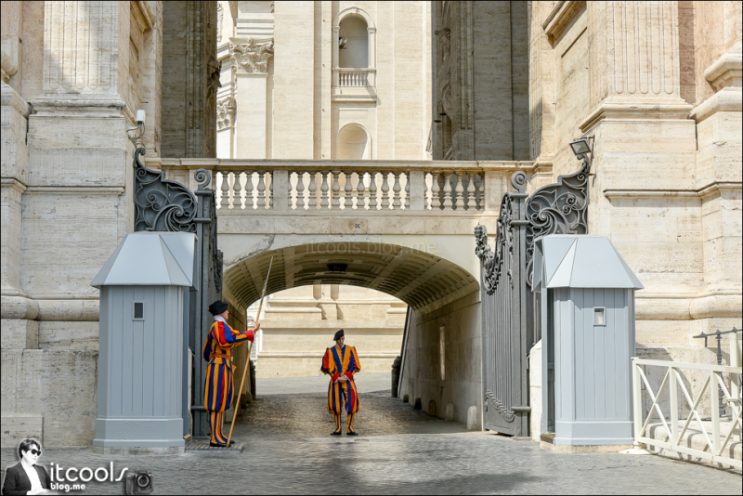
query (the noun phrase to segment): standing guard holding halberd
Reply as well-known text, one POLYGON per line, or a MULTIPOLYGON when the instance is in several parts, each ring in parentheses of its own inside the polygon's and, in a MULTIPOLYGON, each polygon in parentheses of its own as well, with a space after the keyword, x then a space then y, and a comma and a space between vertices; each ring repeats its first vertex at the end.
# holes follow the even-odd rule
MULTIPOLYGON (((255 332, 260 328, 260 324, 256 322, 253 330, 248 330, 244 333, 238 333, 232 330, 226 321, 229 316, 229 305, 222 301, 216 301, 209 306, 209 310, 214 316, 214 321, 204 343, 202 354, 204 359, 209 362, 206 372, 206 379, 204 405, 209 414, 211 433, 210 446, 221 447, 228 447, 228 438, 222 433, 223 413, 231 407, 234 392, 233 377, 234 368, 232 361, 231 350, 246 341, 253 341, 255 332)), ((234 440, 229 443, 234 445, 234 440)))

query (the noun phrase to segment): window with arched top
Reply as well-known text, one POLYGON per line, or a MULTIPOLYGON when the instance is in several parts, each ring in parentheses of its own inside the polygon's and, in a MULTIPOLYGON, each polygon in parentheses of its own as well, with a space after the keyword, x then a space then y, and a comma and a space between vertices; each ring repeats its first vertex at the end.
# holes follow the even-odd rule
POLYGON ((355 124, 348 124, 341 129, 338 134, 337 149, 337 159, 354 160, 363 160, 370 159, 370 140, 367 132, 362 126, 355 124))
POLYGON ((349 15, 340 22, 339 37, 339 68, 369 68, 368 51, 368 27, 363 17, 355 15, 349 15))
MULTIPOLYGON (((351 7, 344 10, 337 15, 334 25, 334 33, 335 39, 333 57, 334 87, 376 87, 376 71, 375 48, 376 29, 372 19, 366 12, 357 7, 351 7)), ((376 101, 375 95, 371 101, 376 101)))

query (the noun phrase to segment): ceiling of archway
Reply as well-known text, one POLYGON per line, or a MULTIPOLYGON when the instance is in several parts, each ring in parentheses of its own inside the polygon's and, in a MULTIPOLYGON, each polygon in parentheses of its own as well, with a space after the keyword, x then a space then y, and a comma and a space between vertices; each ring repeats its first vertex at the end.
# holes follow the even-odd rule
POLYGON ((273 256, 273 264, 267 287, 267 294, 275 293, 289 288, 317 283, 330 284, 345 284, 375 289, 396 297, 417 309, 433 305, 440 306, 479 289, 479 284, 469 272, 448 260, 420 251, 394 245, 365 243, 320 243, 280 249, 255 255, 236 263, 225 270, 225 296, 232 299, 242 307, 246 307, 259 299, 270 261, 273 256), (331 272, 327 266, 331 264, 348 264, 344 273, 331 272))

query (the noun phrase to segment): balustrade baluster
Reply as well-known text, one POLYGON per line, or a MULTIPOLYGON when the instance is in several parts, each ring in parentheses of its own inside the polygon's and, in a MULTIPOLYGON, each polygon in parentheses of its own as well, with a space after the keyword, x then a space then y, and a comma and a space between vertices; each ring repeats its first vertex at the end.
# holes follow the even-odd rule
POLYGON ((258 200, 257 205, 258 209, 266 209, 266 187, 265 178, 266 172, 258 172, 259 181, 257 186, 258 196, 258 200))
POLYGON ((476 173, 474 177, 474 181, 476 190, 475 194, 476 204, 476 209, 480 210, 484 208, 484 186, 483 177, 480 173, 476 173))
POLYGON ((452 173, 444 173, 443 175, 445 179, 444 184, 443 193, 444 191, 444 199, 443 206, 445 210, 452 210, 452 196, 451 198, 452 188, 451 183, 452 177, 452 173))
POLYGON ((377 173, 373 172, 370 175, 370 182, 369 189, 370 193, 369 200, 369 210, 377 210, 377 192, 376 177, 377 173))
POLYGON ((329 192, 330 188, 328 182, 328 178, 329 172, 322 172, 321 197, 321 209, 326 209, 329 205, 329 192))
POLYGON ((242 189, 242 185, 240 183, 240 173, 241 172, 237 171, 233 173, 232 198, 232 209, 238 209, 242 208, 241 196, 240 193, 242 189))
POLYGON ((332 209, 340 209, 340 186, 339 181, 340 171, 332 171, 333 178, 332 193, 332 209))
POLYGON ((393 205, 393 209, 399 210, 401 206, 401 196, 400 173, 398 172, 393 173, 394 177, 394 183, 393 188, 394 196, 393 205))
POLYGON ((475 185, 474 181, 475 175, 474 173, 472 174, 467 174, 468 183, 467 188, 467 210, 476 210, 477 208, 475 196, 475 185))
POLYGON ((431 209, 441 209, 443 206, 441 200, 440 194, 439 173, 435 171, 432 175, 432 188, 431 209))
POLYGON ((365 194, 364 173, 362 172, 357 173, 358 178, 357 191, 356 203, 355 208, 361 210, 365 209, 365 194))
POLYGON ((410 188, 411 176, 410 172, 406 172, 405 175, 406 180, 405 191, 405 200, 404 204, 405 210, 409 210, 410 208, 410 188))
POLYGON ((464 209, 465 204, 464 197, 464 191, 463 180, 464 174, 457 174, 455 173, 451 175, 456 178, 457 182, 455 190, 455 204, 456 210, 464 209))
POLYGON ((247 180, 245 187, 246 192, 245 203, 245 209, 254 209, 254 201, 253 192, 254 188, 253 183, 253 171, 246 171, 247 180))
POLYGON ((297 172, 296 200, 296 210, 305 210, 305 202, 304 193, 305 189, 304 184, 304 172, 297 172))
POLYGON ((266 208, 273 209, 274 207, 274 176, 273 172, 269 173, 266 173, 266 179, 268 183, 268 202, 267 200, 268 207, 266 208))
POLYGON ((317 189, 316 177, 316 173, 310 171, 309 176, 309 209, 317 209, 317 197, 316 193, 317 189))
POLYGON ((352 174, 353 173, 349 172, 344 173, 345 181, 344 196, 343 209, 353 209, 353 201, 352 194, 353 196, 352 178, 352 174))
POLYGON ((382 195, 381 208, 384 210, 388 210, 390 206, 390 192, 389 194, 390 188, 388 182, 388 177, 389 173, 383 171, 382 176, 382 195))
POLYGON ((229 209, 229 173, 221 173, 222 180, 221 187, 221 191, 219 205, 220 208, 225 208, 229 209))

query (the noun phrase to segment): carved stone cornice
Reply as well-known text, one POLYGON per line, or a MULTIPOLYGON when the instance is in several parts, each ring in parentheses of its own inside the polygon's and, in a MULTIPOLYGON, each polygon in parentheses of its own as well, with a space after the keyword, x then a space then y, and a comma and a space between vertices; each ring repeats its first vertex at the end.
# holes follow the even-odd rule
POLYGON ((217 118, 218 130, 222 130, 227 128, 231 128, 234 124, 234 120, 236 109, 236 102, 234 97, 227 97, 219 100, 217 103, 217 118))
POLYGON ((268 61, 273 56, 274 50, 274 43, 272 38, 262 39, 257 39, 251 38, 247 40, 235 38, 231 38, 229 46, 232 66, 237 73, 250 74, 256 73, 261 74, 268 74, 268 61))

